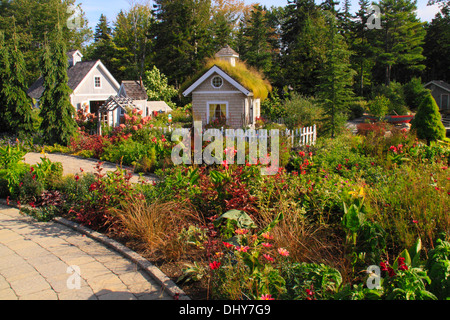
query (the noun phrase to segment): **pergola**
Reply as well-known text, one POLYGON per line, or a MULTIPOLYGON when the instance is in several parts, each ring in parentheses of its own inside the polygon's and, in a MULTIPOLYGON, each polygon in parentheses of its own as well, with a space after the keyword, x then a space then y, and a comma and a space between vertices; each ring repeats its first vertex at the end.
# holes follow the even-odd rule
POLYGON ((109 117, 111 113, 114 120, 114 111, 119 107, 125 110, 126 107, 135 107, 132 99, 127 97, 121 96, 110 96, 105 102, 98 110, 98 135, 102 135, 101 128, 102 121, 110 124, 109 117), (104 114, 106 114, 106 119, 104 119, 104 114))

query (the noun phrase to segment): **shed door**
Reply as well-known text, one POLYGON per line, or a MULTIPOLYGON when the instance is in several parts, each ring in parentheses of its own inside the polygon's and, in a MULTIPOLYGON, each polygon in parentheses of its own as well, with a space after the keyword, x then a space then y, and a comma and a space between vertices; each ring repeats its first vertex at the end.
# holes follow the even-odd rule
POLYGON ((441 97, 441 109, 449 109, 449 95, 447 94, 442 94, 441 97))

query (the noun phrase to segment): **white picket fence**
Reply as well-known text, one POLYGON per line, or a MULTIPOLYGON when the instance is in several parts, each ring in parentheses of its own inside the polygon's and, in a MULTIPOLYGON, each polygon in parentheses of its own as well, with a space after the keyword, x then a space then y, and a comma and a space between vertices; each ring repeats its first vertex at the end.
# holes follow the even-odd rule
MULTIPOLYGON (((293 130, 287 130, 273 131, 274 133, 277 132, 282 136, 287 137, 291 140, 291 146, 295 147, 307 145, 315 145, 317 138, 317 129, 316 125, 309 127, 305 127, 293 130)), ((215 136, 220 135, 234 139, 236 138, 243 139, 250 142, 259 139, 265 139, 269 137, 271 133, 270 130, 262 129, 255 130, 249 129, 250 130, 236 129, 226 129, 222 128, 220 129, 210 129, 215 136)), ((172 132, 174 128, 170 126, 168 127, 157 127, 164 134, 172 132)), ((183 129, 188 132, 192 129, 183 129)), ((206 132, 204 128, 202 134, 206 132)))

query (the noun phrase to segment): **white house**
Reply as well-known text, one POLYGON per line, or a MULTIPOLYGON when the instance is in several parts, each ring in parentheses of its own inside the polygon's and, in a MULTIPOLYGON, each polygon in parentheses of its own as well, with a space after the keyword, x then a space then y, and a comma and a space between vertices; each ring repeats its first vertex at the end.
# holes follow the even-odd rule
MULTIPOLYGON (((70 96, 70 100, 72 104, 77 111, 83 108, 85 112, 96 114, 99 108, 109 97, 118 95, 120 85, 100 60, 90 61, 82 61, 83 56, 78 49, 67 53, 69 62, 68 75, 68 85, 73 91, 70 96)), ((32 98, 39 104, 39 100, 44 90, 43 85, 43 79, 41 76, 29 89, 27 93, 32 98)))

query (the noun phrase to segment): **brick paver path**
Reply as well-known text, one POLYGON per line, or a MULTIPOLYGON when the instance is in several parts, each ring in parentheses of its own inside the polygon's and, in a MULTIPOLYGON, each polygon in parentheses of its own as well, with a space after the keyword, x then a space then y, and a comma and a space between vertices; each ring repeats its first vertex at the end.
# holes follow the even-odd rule
POLYGON ((0 205, 0 300, 22 299, 26 300, 51 299, 68 300, 105 299, 109 300, 118 299, 122 300, 135 299, 172 299, 160 286, 134 263, 89 237, 83 235, 61 224, 55 222, 45 223, 37 222, 31 218, 21 215, 17 209, 0 205), (79 267, 80 278, 74 271, 79 267))
MULTIPOLYGON (((91 159, 86 159, 79 157, 69 155, 61 154, 46 154, 46 157, 53 162, 61 162, 63 166, 63 175, 74 174, 80 174, 80 167, 86 172, 94 173, 96 172, 95 168, 99 160, 91 159)), ((44 157, 44 155, 40 153, 31 152, 25 155, 24 162, 33 165, 42 161, 40 157, 44 157)), ((103 162, 102 169, 103 167, 103 173, 107 171, 115 171, 119 165, 113 163, 103 162)), ((142 177, 147 181, 153 181, 157 180, 157 177, 153 175, 147 175, 142 177)), ((133 183, 139 182, 139 175, 134 173, 130 181, 133 183)), ((132 172, 131 168, 122 167, 125 169, 128 169, 132 172)))

